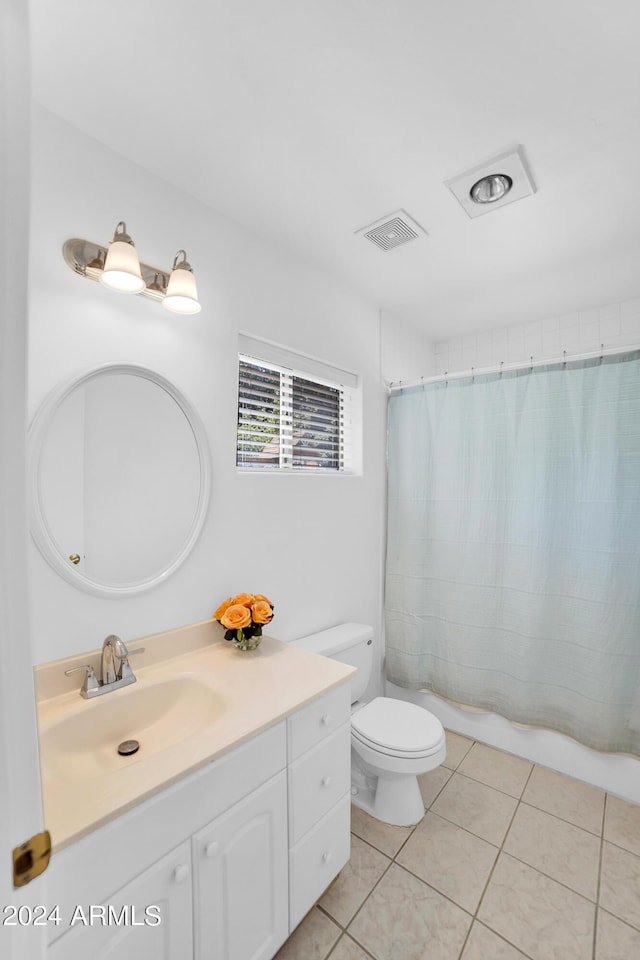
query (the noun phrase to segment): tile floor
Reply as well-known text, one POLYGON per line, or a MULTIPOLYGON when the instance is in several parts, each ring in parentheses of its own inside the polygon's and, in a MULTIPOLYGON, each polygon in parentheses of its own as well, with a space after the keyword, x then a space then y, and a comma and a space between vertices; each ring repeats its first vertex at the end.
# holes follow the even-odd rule
POLYGON ((427 814, 415 828, 392 827, 378 822, 352 807, 352 859, 278 953, 276 960, 583 960, 640 960, 640 808, 549 770, 448 731, 446 764, 420 778, 427 814))

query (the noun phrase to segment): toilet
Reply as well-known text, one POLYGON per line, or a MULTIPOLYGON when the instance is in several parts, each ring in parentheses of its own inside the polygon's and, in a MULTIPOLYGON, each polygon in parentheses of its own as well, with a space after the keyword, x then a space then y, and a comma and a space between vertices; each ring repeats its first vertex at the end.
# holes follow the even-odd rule
POLYGON ((356 667, 357 673, 351 682, 352 802, 377 819, 395 825, 413 825, 421 820, 425 812, 417 777, 439 766, 446 757, 445 734, 441 723, 433 714, 418 705, 386 697, 376 697, 366 704, 360 701, 368 685, 372 672, 373 628, 357 623, 345 623, 295 641, 298 646, 356 667))

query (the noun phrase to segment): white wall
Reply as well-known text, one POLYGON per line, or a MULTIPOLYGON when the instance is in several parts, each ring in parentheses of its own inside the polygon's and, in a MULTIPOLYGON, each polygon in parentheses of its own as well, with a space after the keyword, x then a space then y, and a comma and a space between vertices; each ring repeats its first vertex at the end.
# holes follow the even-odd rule
POLYGON ((432 375, 435 363, 434 344, 416 329, 398 317, 381 312, 381 352, 384 378, 387 385, 403 380, 408 381, 432 375))
POLYGON ((29 404, 31 417, 48 391, 72 375, 112 360, 145 364, 173 382, 199 411, 208 433, 213 463, 212 500, 204 531, 188 561, 165 584, 129 599, 104 599, 83 593, 56 576, 32 544, 30 562, 36 663, 96 648, 111 631, 127 640, 209 617, 219 602, 230 594, 247 590, 268 594, 277 605, 272 634, 286 640, 350 619, 380 625, 384 522, 384 463, 386 402, 379 311, 293 255, 285 255, 71 127, 44 109, 35 107, 33 130, 33 181, 29 363, 29 404), (361 374, 364 400, 364 471, 362 477, 237 475, 235 465, 237 335, 241 329, 361 374), (203 311, 195 317, 172 316, 150 300, 115 293, 75 275, 63 262, 62 243, 73 236, 106 243, 119 219, 125 219, 142 260, 168 268, 177 249, 184 246, 196 273, 203 311))

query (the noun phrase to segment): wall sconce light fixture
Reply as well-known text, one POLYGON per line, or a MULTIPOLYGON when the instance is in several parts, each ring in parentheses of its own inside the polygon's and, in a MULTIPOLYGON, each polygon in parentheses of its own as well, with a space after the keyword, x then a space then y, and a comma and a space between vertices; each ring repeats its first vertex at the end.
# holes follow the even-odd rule
POLYGON ((63 247, 64 258, 70 268, 77 274, 119 291, 139 294, 161 302, 170 311, 182 314, 195 314, 201 310, 194 275, 184 250, 179 250, 174 259, 173 266, 170 272, 140 262, 132 240, 127 232, 125 222, 119 221, 109 248, 89 241, 75 238, 67 240, 63 247))
POLYGON ((185 250, 179 250, 174 259, 172 270, 165 296, 162 302, 165 308, 173 312, 184 314, 191 314, 199 312, 201 308, 198 299, 195 278, 193 271, 186 258, 185 250), (183 259, 179 260, 181 254, 183 259))
POLYGON ((123 292, 139 293, 146 286, 142 277, 139 259, 133 241, 126 231, 126 224, 121 220, 117 225, 114 235, 107 252, 103 270, 99 280, 105 286, 123 292))

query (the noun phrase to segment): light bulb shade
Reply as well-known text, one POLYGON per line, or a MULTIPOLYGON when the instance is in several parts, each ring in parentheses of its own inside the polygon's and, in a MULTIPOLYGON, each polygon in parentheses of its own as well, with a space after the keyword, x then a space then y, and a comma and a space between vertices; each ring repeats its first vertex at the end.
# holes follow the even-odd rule
POLYGON ((127 233, 124 222, 120 222, 117 227, 112 241, 108 249, 103 272, 100 278, 101 283, 110 288, 124 292, 138 293, 145 288, 145 283, 142 277, 139 259, 133 243, 127 233))
POLYGON ((175 257, 173 269, 169 281, 166 295, 162 302, 164 307, 173 312, 183 314, 194 314, 200 312, 201 308, 198 298, 195 277, 186 259, 182 262, 177 263, 179 254, 175 257))

